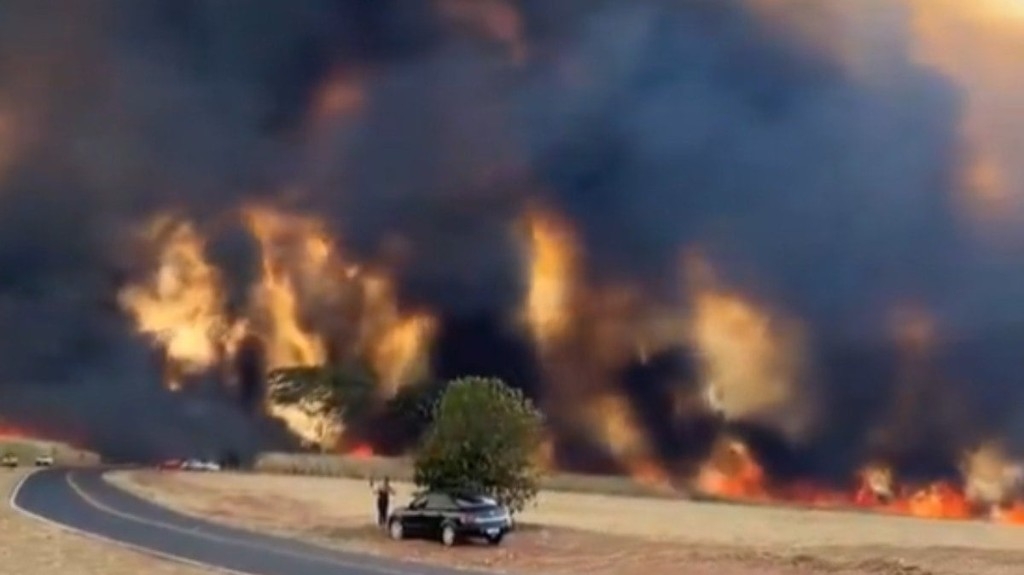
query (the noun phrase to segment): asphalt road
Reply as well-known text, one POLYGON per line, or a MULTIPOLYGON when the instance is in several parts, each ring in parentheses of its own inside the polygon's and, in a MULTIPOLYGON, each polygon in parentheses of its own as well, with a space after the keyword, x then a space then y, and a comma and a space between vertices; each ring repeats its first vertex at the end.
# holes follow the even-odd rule
POLYGON ((10 503, 16 509, 37 519, 56 524, 68 529, 161 558, 234 573, 238 575, 481 575, 468 571, 433 567, 341 552, 295 541, 222 526, 176 513, 121 490, 104 481, 101 470, 53 468, 30 474, 11 496, 10 503))

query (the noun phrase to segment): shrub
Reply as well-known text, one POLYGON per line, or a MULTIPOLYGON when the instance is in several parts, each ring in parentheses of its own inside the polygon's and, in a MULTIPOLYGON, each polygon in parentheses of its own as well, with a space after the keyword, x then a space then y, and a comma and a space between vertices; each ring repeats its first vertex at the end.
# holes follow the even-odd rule
POLYGON ((498 379, 471 377, 451 382, 434 407, 432 423, 416 456, 414 480, 418 486, 429 489, 462 490, 484 493, 492 496, 515 512, 521 511, 536 496, 540 479, 540 471, 536 464, 536 456, 542 441, 542 417, 531 401, 518 390, 509 387, 498 379))

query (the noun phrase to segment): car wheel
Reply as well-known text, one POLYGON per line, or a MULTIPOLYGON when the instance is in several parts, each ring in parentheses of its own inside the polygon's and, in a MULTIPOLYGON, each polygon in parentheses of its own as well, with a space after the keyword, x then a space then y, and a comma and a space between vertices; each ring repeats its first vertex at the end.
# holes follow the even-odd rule
POLYGON ((452 525, 443 525, 441 532, 441 541, 444 546, 448 547, 452 547, 456 542, 457 535, 455 530, 452 525))
POLYGON ((390 537, 394 540, 400 540, 404 539, 404 528, 401 521, 393 519, 389 524, 389 531, 390 537))

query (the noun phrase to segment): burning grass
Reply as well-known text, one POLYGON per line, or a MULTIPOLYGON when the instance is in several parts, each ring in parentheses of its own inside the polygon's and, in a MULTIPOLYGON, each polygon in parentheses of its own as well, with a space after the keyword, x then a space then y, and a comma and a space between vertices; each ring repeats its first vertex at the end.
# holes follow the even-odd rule
POLYGON ((961 480, 937 480, 920 483, 901 483, 890 468, 881 463, 865 466, 857 480, 856 488, 845 490, 804 482, 778 484, 768 477, 753 453, 739 440, 727 440, 722 442, 702 468, 695 482, 696 491, 724 499, 749 503, 793 505, 819 509, 852 510, 936 520, 987 520, 1009 525, 1022 525, 1021 478, 1015 466, 1006 461, 995 448, 984 447, 965 456, 961 480))

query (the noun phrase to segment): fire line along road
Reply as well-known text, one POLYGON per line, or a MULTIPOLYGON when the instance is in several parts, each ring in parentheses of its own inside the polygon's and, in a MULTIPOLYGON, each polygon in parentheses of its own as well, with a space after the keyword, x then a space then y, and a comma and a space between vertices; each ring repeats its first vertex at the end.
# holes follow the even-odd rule
POLYGON ((168 560, 244 575, 481 575, 470 571, 446 569, 335 551, 296 541, 225 527, 170 511, 120 490, 104 481, 101 470, 51 468, 30 474, 11 496, 10 503, 15 509, 38 520, 58 525, 66 529, 168 560))

